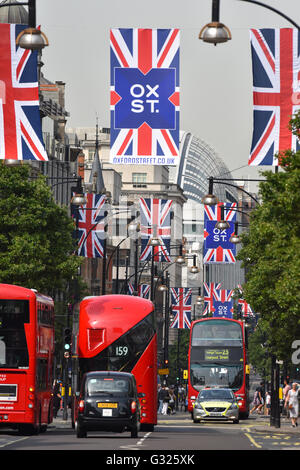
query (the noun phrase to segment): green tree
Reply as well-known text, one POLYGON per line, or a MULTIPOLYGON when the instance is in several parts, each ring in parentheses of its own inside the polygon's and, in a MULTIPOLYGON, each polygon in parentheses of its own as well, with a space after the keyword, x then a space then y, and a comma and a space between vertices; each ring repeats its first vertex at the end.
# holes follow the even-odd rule
MULTIPOLYGON (((279 156, 280 165, 283 171, 276 173, 269 171, 261 173, 265 177, 265 181, 260 183, 259 190, 261 203, 251 214, 250 227, 249 232, 242 236, 243 245, 238 257, 247 269, 247 281, 244 287, 244 296, 256 312, 260 312, 262 319, 267 325, 270 347, 273 353, 283 360, 288 360, 291 356, 291 345, 294 339, 300 339, 300 295, 299 284, 300 260, 300 152, 287 151, 279 156)), ((295 135, 299 135, 299 113, 291 122, 291 127, 295 135)))
POLYGON ((69 280, 76 275, 80 260, 75 254, 75 245, 72 235, 74 228, 73 220, 68 215, 66 208, 58 206, 54 200, 50 189, 42 175, 33 178, 31 167, 27 164, 11 167, 0 164, 0 282, 19 285, 30 288, 35 288, 41 292, 50 294, 55 289, 64 288, 69 280))

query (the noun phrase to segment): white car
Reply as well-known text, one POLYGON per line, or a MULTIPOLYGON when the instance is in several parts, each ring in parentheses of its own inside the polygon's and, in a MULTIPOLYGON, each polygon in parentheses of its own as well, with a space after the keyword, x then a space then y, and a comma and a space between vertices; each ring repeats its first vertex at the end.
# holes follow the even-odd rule
POLYGON ((235 396, 232 390, 226 389, 215 388, 213 389, 204 389, 200 391, 193 407, 192 416, 194 423, 198 423, 202 420, 217 420, 231 421, 234 423, 239 423, 239 407, 235 396))

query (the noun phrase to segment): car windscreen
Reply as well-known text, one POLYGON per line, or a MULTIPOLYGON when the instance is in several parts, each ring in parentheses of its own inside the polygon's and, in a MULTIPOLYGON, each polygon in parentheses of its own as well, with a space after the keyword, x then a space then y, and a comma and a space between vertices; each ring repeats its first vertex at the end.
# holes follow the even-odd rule
POLYGON ((211 400, 215 400, 219 401, 226 400, 230 400, 230 401, 234 399, 234 396, 231 390, 202 390, 198 396, 198 401, 211 400))
POLYGON ((86 390, 89 397, 100 395, 117 396, 128 395, 131 391, 131 387, 130 380, 126 378, 122 378, 116 377, 113 378, 109 377, 92 377, 87 380, 86 385, 86 390))

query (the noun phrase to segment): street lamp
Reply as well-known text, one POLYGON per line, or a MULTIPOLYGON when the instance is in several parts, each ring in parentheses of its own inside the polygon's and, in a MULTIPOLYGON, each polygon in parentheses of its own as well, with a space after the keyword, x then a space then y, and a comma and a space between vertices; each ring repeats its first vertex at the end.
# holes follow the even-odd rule
POLYGON ((216 228, 220 230, 225 230, 230 228, 230 224, 229 222, 225 220, 225 212, 224 203, 221 207, 221 220, 218 221, 215 227, 216 228))
MULTIPOLYGON (((222 23, 219 22, 220 0, 212 0, 212 22, 204 26, 201 30, 199 34, 199 38, 205 42, 209 43, 213 43, 215 46, 220 43, 226 42, 231 39, 231 34, 229 28, 222 23)), ((253 4, 264 7, 278 14, 282 17, 289 21, 292 25, 298 29, 300 29, 299 25, 293 20, 286 15, 281 12, 273 7, 256 0, 239 0, 253 4)))
MULTIPOLYGON (((217 198, 213 193, 213 186, 214 182, 218 183, 219 184, 223 184, 228 186, 233 187, 243 192, 249 196, 255 203, 259 205, 259 201, 250 193, 243 188, 231 183, 228 183, 228 181, 242 181, 244 182, 245 180, 241 179, 223 178, 225 179, 216 178, 212 176, 208 178, 209 182, 209 190, 208 194, 204 196, 201 200, 202 203, 209 206, 213 206, 217 204, 219 202, 217 198)), ((254 179, 250 179, 246 181, 248 181, 261 182, 266 180, 254 179)))
POLYGON ((75 176, 71 178, 65 177, 49 177, 51 180, 56 179, 54 180, 59 180, 59 182, 54 184, 55 185, 51 185, 51 188, 58 184, 61 184, 65 182, 75 182, 77 183, 76 187, 72 188, 71 188, 75 193, 70 202, 74 205, 77 206, 85 205, 87 201, 85 196, 84 193, 82 183, 82 177, 75 177, 75 176))
POLYGON ((234 232, 231 236, 229 240, 230 242, 234 244, 238 244, 241 243, 241 238, 238 234, 238 229, 239 223, 237 222, 235 222, 235 227, 234 232))
POLYGON ((29 27, 25 29, 20 32, 16 39, 16 45, 22 48, 34 51, 41 51, 45 47, 49 45, 48 37, 38 28, 36 28, 36 0, 28 0, 28 2, 18 2, 6 4, 2 3, 0 6, 0 8, 8 8, 14 6, 21 6, 23 5, 28 6, 28 23, 29 27))
POLYGON ((201 30, 199 34, 199 39, 203 40, 203 41, 208 43, 212 43, 216 46, 217 44, 226 42, 231 39, 231 33, 228 27, 223 24, 219 22, 219 13, 220 7, 219 0, 212 0, 212 21, 204 26, 201 30))
POLYGON ((213 187, 214 179, 213 177, 209 177, 209 187, 208 194, 205 195, 201 200, 202 203, 206 205, 211 206, 218 204, 218 202, 219 202, 217 198, 213 193, 213 187))
POLYGON ((190 269, 190 272, 193 274, 199 273, 199 269, 197 265, 196 258, 197 260, 197 256, 195 255, 193 255, 193 265, 190 269))

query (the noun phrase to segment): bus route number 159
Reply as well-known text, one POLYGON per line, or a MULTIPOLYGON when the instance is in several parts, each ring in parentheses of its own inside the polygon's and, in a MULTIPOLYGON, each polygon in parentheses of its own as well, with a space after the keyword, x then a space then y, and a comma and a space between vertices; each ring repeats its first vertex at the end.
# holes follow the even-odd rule
POLYGON ((128 347, 126 346, 116 346, 115 351, 116 356, 127 356, 128 352, 128 347))

